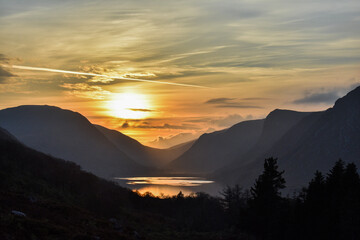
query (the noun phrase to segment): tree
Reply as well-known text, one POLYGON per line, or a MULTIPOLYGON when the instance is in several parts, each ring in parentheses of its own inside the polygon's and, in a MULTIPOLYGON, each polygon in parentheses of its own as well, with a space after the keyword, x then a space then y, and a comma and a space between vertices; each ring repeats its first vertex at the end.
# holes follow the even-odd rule
POLYGON ((259 176, 254 185, 251 189, 251 198, 249 202, 250 210, 251 221, 251 225, 252 231, 256 232, 264 238, 270 239, 275 238, 276 233, 279 229, 279 225, 282 219, 282 200, 280 190, 285 188, 285 180, 282 175, 283 175, 284 171, 278 171, 277 159, 272 157, 265 160, 263 173, 259 176))
POLYGON ((274 200, 280 197, 280 190, 284 188, 286 182, 282 175, 283 175, 284 171, 278 171, 277 158, 271 158, 265 159, 264 168, 263 173, 259 176, 254 185, 251 189, 251 193, 252 197, 255 201, 269 201, 274 200))
POLYGON ((310 181, 309 185, 306 191, 306 201, 317 208, 323 204, 324 198, 325 179, 322 173, 316 170, 314 178, 310 181))
POLYGON ((236 184, 234 187, 227 186, 219 193, 223 196, 220 200, 220 201, 225 211, 226 216, 227 218, 228 224, 238 226, 240 223, 241 214, 244 210, 246 206, 247 199, 246 192, 244 192, 240 186, 236 184))

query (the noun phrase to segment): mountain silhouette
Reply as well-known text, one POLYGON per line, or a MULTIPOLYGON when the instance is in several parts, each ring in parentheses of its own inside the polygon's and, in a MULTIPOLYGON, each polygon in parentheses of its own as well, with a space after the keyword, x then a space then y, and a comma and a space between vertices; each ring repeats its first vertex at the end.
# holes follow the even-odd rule
POLYGON ((190 148, 193 143, 193 141, 177 145, 167 149, 159 149, 146 146, 142 145, 141 143, 134 139, 125 135, 118 131, 109 129, 99 125, 94 126, 100 131, 120 150, 126 154, 140 164, 151 167, 161 167, 173 160, 179 156, 184 152, 190 148))
POLYGON ((237 124, 228 129, 211 133, 203 134, 200 138, 196 140, 189 150, 173 161, 166 167, 172 171, 191 173, 208 173, 220 168, 230 163, 230 162, 234 157, 246 153, 259 137, 263 126, 263 120, 254 120, 250 121, 245 121, 237 124))
POLYGON ((4 128, 17 138, 19 141, 32 148, 50 155, 77 163, 85 170, 93 173, 101 177, 108 178, 123 176, 129 176, 135 174, 143 174, 148 170, 137 163, 121 151, 81 114, 71 111, 51 106, 20 106, 18 107, 5 109, 0 111, 0 126, 4 128))
MULTIPOLYGON (((334 163, 340 158, 346 162, 360 163, 360 87, 358 87, 345 96, 337 100, 334 107, 322 112, 307 113, 299 122, 295 124, 279 138, 275 137, 272 145, 269 149, 261 148, 260 145, 255 145, 253 151, 258 151, 258 154, 254 154, 248 153, 236 160, 226 167, 218 171, 213 175, 220 180, 227 183, 239 183, 245 186, 251 185, 256 177, 261 171, 263 160, 268 157, 273 156, 279 158, 279 165, 281 169, 285 170, 285 177, 287 181, 287 185, 289 189, 297 189, 302 186, 311 179, 313 172, 317 170, 325 172, 329 170, 334 163)), ((276 122, 280 123, 280 118, 276 122)), ((266 124, 264 124, 264 133, 265 129, 266 124)))

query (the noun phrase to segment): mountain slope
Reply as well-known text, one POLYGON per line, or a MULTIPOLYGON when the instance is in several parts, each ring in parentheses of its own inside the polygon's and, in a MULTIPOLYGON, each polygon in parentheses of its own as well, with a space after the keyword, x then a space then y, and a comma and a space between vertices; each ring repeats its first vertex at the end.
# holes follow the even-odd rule
POLYGON ((13 136, 6 130, 0 127, 0 140, 12 141, 16 141, 16 138, 13 136))
POLYGON ((250 121, 245 121, 237 124, 228 129, 212 133, 204 134, 192 145, 190 149, 183 154, 168 165, 168 168, 178 172, 204 173, 213 171, 224 166, 229 163, 228 161, 237 155, 241 155, 250 149, 257 140, 261 133, 263 122, 263 120, 254 120, 250 121))
POLYGON ((270 112, 264 121, 264 124, 261 135, 257 140, 256 144, 253 145, 249 151, 242 156, 239 155, 232 159, 234 164, 238 164, 240 158, 242 164, 249 162, 266 152, 278 141, 283 137, 285 133, 298 123, 304 118, 311 113, 305 112, 300 112, 289 110, 275 109, 274 111, 270 112))
POLYGON ((285 175, 287 182, 287 186, 291 189, 296 189, 311 179, 313 171, 319 170, 324 172, 329 170, 336 160, 341 158, 346 162, 351 162, 360 163, 360 86, 336 102, 333 108, 331 108, 324 112, 317 112, 309 114, 291 128, 268 150, 258 155, 253 156, 246 160, 240 161, 231 165, 221 172, 217 172, 217 177, 223 181, 229 183, 237 182, 245 186, 251 185, 254 181, 256 176, 260 173, 264 159, 271 156, 278 157, 280 168, 285 170, 285 175))
POLYGON ((110 216, 118 215, 131 199, 137 196, 128 189, 122 188, 88 173, 81 171, 79 166, 73 163, 54 158, 29 148, 17 141, 2 129, 0 129, 0 221, 0 239, 29 239, 29 237, 39 239, 85 239, 93 239, 97 236, 101 236, 101 239, 112 239, 116 238, 127 239, 132 239, 132 232, 126 233, 117 231, 107 219, 110 216), (110 201, 103 196, 111 196, 110 201))
POLYGON ((192 142, 187 143, 167 149, 159 149, 148 147, 143 145, 137 141, 125 135, 118 131, 109 129, 99 125, 94 126, 100 131, 120 150, 139 163, 145 166, 156 167, 160 167, 176 158, 192 146, 192 142))
POLYGON ((74 162, 80 165, 84 170, 89 171, 101 177, 110 178, 118 176, 126 176, 138 173, 142 173, 146 170, 136 163, 112 144, 109 140, 84 117, 78 113, 50 106, 21 106, 19 107, 5 109, 0 111, 0 126, 6 129, 20 141, 30 147, 47 154, 74 162))
POLYGON ((0 239, 17 239, 22 240, 33 239, 46 240, 69 239, 94 239, 111 240, 115 239, 134 240, 146 239, 159 240, 169 239, 173 240, 194 239, 198 240, 233 239, 237 236, 224 230, 226 226, 222 208, 218 200, 203 193, 189 197, 179 196, 163 199, 152 197, 148 195, 142 197, 129 189, 123 188, 112 182, 99 178, 92 174, 82 171, 79 166, 71 162, 52 157, 29 148, 13 139, 0 129, 0 239))

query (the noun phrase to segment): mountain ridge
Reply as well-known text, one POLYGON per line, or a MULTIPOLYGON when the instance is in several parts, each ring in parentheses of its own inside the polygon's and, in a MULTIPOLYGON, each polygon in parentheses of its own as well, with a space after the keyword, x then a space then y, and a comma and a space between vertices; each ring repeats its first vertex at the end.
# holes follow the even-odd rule
POLYGON ((263 152, 259 156, 254 156, 243 165, 241 160, 224 170, 215 172, 214 176, 219 180, 228 183, 241 183, 245 186, 250 186, 254 181, 256 175, 260 172, 262 165, 264 159, 270 157, 279 157, 279 167, 284 169, 286 178, 290 189, 296 189, 307 181, 313 176, 308 172, 321 171, 328 171, 335 161, 340 158, 347 162, 354 162, 359 165, 360 157, 360 87, 357 87, 345 96, 337 100, 333 107, 321 112, 314 112, 309 114, 290 129, 267 151, 263 152))
POLYGON ((57 107, 45 105, 26 105, 22 106, 0 110, 0 126, 6 129, 20 141, 26 145, 39 151, 64 159, 69 160, 78 164, 86 170, 92 172, 101 177, 109 178, 131 174, 146 172, 146 168, 138 164, 131 159, 124 153, 119 150, 99 131, 83 116, 79 113, 57 107))

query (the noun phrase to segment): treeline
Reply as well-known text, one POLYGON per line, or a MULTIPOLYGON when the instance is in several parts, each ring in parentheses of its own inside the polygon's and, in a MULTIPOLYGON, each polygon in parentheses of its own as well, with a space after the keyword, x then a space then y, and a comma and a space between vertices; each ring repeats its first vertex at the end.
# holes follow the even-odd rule
POLYGON ((221 200, 225 210, 228 225, 241 232, 246 232, 260 239, 360 239, 360 178, 355 164, 351 163, 346 165, 342 160, 337 161, 328 174, 324 175, 321 172, 317 171, 307 187, 293 197, 281 197, 281 190, 285 188, 286 181, 283 177, 284 172, 278 170, 277 161, 274 157, 265 160, 263 173, 259 176, 254 185, 250 190, 243 190, 238 186, 225 188, 222 193, 223 197, 221 200))
POLYGON ((294 193, 292 197, 283 197, 281 193, 286 186, 286 181, 283 176, 284 172, 278 169, 277 158, 265 159, 263 172, 256 180, 253 186, 249 189, 243 189, 238 185, 225 187, 221 193, 221 197, 213 197, 203 193, 199 193, 184 197, 181 192, 176 196, 160 199, 146 193, 140 201, 144 210, 157 212, 174 219, 182 231, 214 231, 226 233, 230 236, 237 236, 241 239, 246 239, 251 236, 256 239, 360 239, 360 180, 356 165, 352 163, 346 165, 342 160, 337 161, 332 169, 325 175, 318 171, 314 174, 314 178, 299 193, 294 193))

